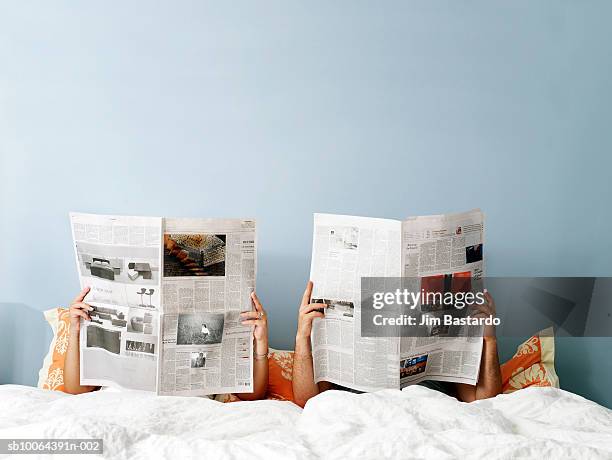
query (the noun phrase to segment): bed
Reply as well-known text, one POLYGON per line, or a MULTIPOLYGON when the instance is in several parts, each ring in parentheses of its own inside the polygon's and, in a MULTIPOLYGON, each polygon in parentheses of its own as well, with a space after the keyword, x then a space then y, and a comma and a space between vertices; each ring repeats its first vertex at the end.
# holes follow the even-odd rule
POLYGON ((368 394, 328 391, 310 400, 303 410, 292 402, 270 400, 225 404, 205 398, 159 397, 147 392, 105 390, 77 396, 25 386, 0 385, 0 438, 103 438, 105 458, 215 458, 226 459, 261 458, 339 459, 350 458, 525 458, 612 458, 612 411, 574 394, 553 387, 533 387, 487 400, 467 404, 425 387, 411 386, 402 391, 386 390, 368 394))

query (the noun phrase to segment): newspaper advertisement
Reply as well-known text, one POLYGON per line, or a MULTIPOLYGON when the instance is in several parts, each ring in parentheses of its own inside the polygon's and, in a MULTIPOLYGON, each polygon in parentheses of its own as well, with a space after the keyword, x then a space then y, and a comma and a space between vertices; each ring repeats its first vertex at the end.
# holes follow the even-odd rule
MULTIPOLYGON (((481 210, 445 215, 412 217, 402 223, 403 265, 403 277, 420 282, 414 291, 441 294, 430 298, 440 298, 447 292, 469 291, 477 287, 471 285, 481 283, 484 271, 483 251, 484 235, 484 218, 481 210)), ((417 337, 401 337, 400 377, 402 387, 428 379, 475 385, 478 379, 482 349, 482 329, 478 326, 450 326, 439 319, 451 312, 455 307, 435 301, 419 301, 420 315, 428 317, 424 322, 431 324, 426 333, 417 337)))
POLYGON ((126 217, 71 213, 70 218, 80 283, 82 288, 88 285, 91 289, 85 301, 95 309, 89 313, 92 321, 82 321, 80 340, 80 381, 82 385, 109 386, 116 385, 133 389, 156 391, 156 377, 159 349, 161 253, 162 219, 153 217, 126 217))
POLYGON ((254 220, 188 219, 165 219, 163 242, 162 302, 164 307, 158 393, 162 395, 184 395, 200 396, 218 393, 253 392, 252 328, 240 325, 239 312, 251 309, 250 293, 255 289, 256 269, 256 229, 254 220))
POLYGON ((382 388, 399 388, 400 337, 368 338, 361 337, 360 326, 361 277, 401 277, 401 244, 402 222, 393 220, 322 214, 315 214, 312 259, 310 278, 314 283, 311 302, 327 304, 324 318, 316 318, 313 324, 312 345, 315 382, 325 381, 362 391, 375 391, 382 388))
MULTIPOLYGON (((484 230, 483 215, 478 209, 467 213, 409 218, 404 221, 321 214, 315 214, 311 276, 314 284, 312 302, 326 303, 325 317, 313 322, 312 344, 315 382, 325 381, 362 391, 373 391, 386 388, 399 388, 428 379, 473 384, 477 382, 482 350, 482 334, 471 325, 450 330, 433 325, 423 334, 413 337, 394 336, 384 337, 366 337, 361 335, 361 278, 380 278, 409 280, 415 292, 469 286, 483 277, 483 254, 482 250, 484 230)), ((445 313, 446 305, 429 304, 424 301, 417 306, 422 316, 437 316, 445 313)))

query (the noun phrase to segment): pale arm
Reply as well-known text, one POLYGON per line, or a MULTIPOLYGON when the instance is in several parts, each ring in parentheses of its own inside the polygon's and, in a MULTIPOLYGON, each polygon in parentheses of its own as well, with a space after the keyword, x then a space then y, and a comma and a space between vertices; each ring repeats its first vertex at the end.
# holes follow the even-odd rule
POLYGON ((82 318, 86 320, 90 319, 88 312, 92 310, 92 307, 85 303, 83 301, 90 289, 85 287, 81 292, 74 300, 70 307, 70 315, 69 338, 65 359, 64 368, 64 388, 66 392, 73 394, 79 394, 93 391, 99 388, 95 386, 85 386, 80 384, 80 347, 79 343, 80 331, 80 319, 82 318))
POLYGON ((254 347, 254 354, 259 356, 254 357, 254 371, 253 369, 254 384, 252 393, 237 393, 236 395, 242 400, 248 401, 264 399, 267 393, 268 379, 268 347, 267 340, 265 343, 256 341, 254 347))
POLYGON ((269 368, 268 367, 268 331, 267 316, 263 307, 254 291, 251 295, 251 301, 256 311, 241 312, 242 324, 254 326, 253 334, 254 338, 254 350, 253 373, 254 381, 252 393, 237 393, 236 395, 242 400, 248 401, 264 399, 267 393, 269 368))

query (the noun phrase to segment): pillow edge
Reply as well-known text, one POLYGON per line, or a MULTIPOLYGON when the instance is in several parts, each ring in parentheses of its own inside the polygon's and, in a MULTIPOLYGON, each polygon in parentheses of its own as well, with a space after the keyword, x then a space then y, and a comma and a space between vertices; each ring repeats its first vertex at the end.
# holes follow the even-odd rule
POLYGON ((539 332, 540 336, 541 350, 541 363, 545 370, 547 379, 553 388, 560 388, 560 381, 555 369, 555 339, 553 327, 549 327, 539 332))
POLYGON ((39 370, 38 374, 39 378, 37 384, 37 388, 44 389, 44 385, 48 377, 49 369, 53 361, 53 355, 56 345, 59 316, 61 307, 55 307, 55 308, 44 311, 43 316, 51 328, 52 329, 53 337, 47 353, 44 358, 42 366, 39 370))

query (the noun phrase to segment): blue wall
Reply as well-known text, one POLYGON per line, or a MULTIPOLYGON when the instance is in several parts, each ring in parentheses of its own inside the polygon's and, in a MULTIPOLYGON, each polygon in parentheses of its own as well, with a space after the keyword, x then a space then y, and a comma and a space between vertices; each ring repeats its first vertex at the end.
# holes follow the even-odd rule
MULTIPOLYGON (((298 300, 309 272, 312 212, 331 212, 396 218, 480 207, 487 212, 487 262, 490 275, 612 275, 611 199, 612 43, 609 30, 612 2, 572 2, 453 2, 297 2, 284 0, 257 2, 30 2, 3 2, 0 8, 0 264, 1 380, 32 384, 49 337, 38 311, 67 303, 79 290, 68 222, 68 211, 172 216, 255 217, 259 223, 259 292, 270 313, 272 345, 291 347, 298 300)), ((559 345, 558 366, 563 386, 611 406, 612 371, 608 355, 611 339, 559 345)))

